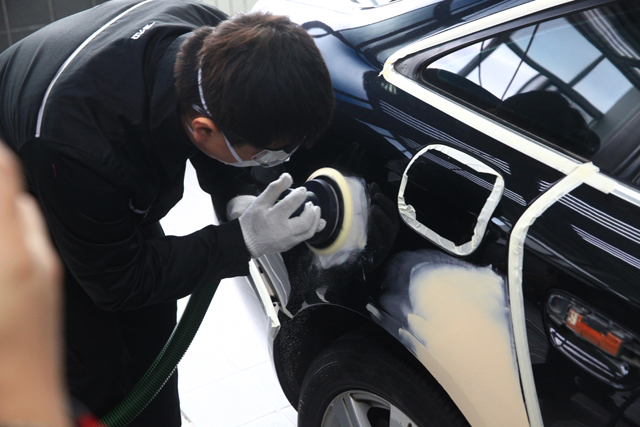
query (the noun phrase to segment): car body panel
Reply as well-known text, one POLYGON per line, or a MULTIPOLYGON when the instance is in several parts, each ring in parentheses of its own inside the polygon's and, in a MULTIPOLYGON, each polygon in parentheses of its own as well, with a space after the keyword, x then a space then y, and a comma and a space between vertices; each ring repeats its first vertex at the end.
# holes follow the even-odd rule
MULTIPOLYGON (((494 119, 449 96, 411 80, 393 66, 408 52, 415 56, 435 49, 438 55, 496 31, 536 20, 529 15, 550 17, 576 7, 593 6, 596 2, 552 2, 560 7, 548 12, 549 2, 483 2, 486 9, 470 11, 469 17, 442 14, 452 2, 425 2, 420 9, 423 21, 407 16, 399 32, 387 31, 380 11, 391 10, 404 2, 367 10, 340 11, 280 0, 258 2, 257 8, 290 15, 313 35, 330 69, 337 101, 335 122, 320 148, 298 153, 286 166, 299 186, 314 170, 327 166, 378 184, 385 197, 396 201, 409 164, 426 146, 435 145, 459 152, 492 171, 504 181, 504 190, 475 249, 463 255, 446 255, 447 246, 425 238, 404 223, 385 261, 372 272, 355 263, 322 270, 304 246, 283 254, 281 267, 266 276, 291 292, 272 291, 272 302, 279 306, 285 344, 276 340, 276 359, 295 337, 324 333, 317 329, 305 330, 302 317, 312 318, 325 309, 333 316, 375 323, 403 343, 443 386, 472 425, 550 425, 575 421, 581 425, 614 425, 619 419, 636 426, 640 421, 635 367, 622 367, 579 339, 568 338, 573 332, 553 322, 547 307, 555 294, 588 307, 631 335, 639 335, 638 279, 640 275, 639 190, 601 172, 589 162, 494 119), (429 299, 415 296, 434 291, 439 273, 452 279, 450 300, 442 299, 443 312, 427 304, 429 299), (490 342, 496 359, 485 363, 469 343, 490 342), (596 370, 602 360, 629 373, 609 380, 596 370), (468 298, 487 302, 474 305, 478 322, 466 316, 464 287, 459 282, 468 283, 468 298), (514 368, 496 381, 498 365, 514 368), (579 342, 572 354, 565 341, 579 342), (588 352, 598 354, 594 361, 584 362, 588 352), (447 341, 431 334, 435 330, 451 338, 447 341), (492 319, 491 327, 483 328, 481 319, 492 319), (475 291, 492 295, 483 300, 475 291), (482 367, 493 374, 483 378, 482 367)), ((466 180, 441 179, 428 189, 413 188, 413 200, 425 199, 421 218, 437 218, 430 225, 442 231, 460 219, 441 214, 438 207, 478 214, 471 196, 490 191, 475 178, 466 180)), ((291 368, 275 361, 279 376, 291 400, 296 399, 296 388, 287 386, 291 368)), ((390 13, 389 20, 403 16, 390 13)), ((446 168, 436 174, 445 178, 446 168)))

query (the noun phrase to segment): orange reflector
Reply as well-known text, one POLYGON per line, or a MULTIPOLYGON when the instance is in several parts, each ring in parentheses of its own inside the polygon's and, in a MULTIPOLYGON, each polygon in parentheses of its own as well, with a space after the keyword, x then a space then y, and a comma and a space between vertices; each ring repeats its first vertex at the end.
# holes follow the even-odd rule
POLYGON ((614 356, 617 356, 622 342, 622 339, 614 335, 610 332, 605 333, 597 331, 586 324, 583 320, 583 316, 577 313, 575 310, 571 309, 567 318, 566 325, 575 332, 604 351, 614 356))

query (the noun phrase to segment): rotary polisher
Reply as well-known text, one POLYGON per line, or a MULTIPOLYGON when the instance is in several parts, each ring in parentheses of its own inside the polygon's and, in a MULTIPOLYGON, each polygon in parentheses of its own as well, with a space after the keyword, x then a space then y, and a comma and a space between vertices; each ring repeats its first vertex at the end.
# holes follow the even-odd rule
MULTIPOLYGON (((303 185, 307 190, 307 198, 301 206, 292 216, 300 215, 307 201, 321 208, 321 218, 327 222, 325 228, 306 241, 307 246, 314 252, 320 255, 331 255, 341 250, 347 240, 353 225, 354 217, 354 201, 351 188, 343 175, 335 169, 329 168, 322 168, 313 173, 303 185)), ((281 195, 281 199, 294 190, 290 189, 281 195)))

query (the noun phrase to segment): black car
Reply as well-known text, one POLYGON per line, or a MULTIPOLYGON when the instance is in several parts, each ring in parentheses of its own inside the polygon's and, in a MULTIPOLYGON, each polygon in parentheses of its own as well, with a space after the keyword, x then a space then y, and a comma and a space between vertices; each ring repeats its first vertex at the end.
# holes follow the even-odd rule
MULTIPOLYGON (((288 15, 312 34, 330 69, 337 102, 333 124, 324 138, 309 150, 300 150, 284 167, 300 186, 319 168, 330 167, 359 182, 366 191, 365 212, 383 209, 383 226, 368 218, 368 241, 346 259, 327 267, 304 244, 284 254, 262 258, 252 263, 252 282, 269 318, 274 365, 283 390, 299 414, 299 426, 530 426, 640 426, 640 16, 640 1, 496 0, 261 0, 254 8, 288 15)), ((266 171, 261 178, 266 183, 281 171, 266 171)))

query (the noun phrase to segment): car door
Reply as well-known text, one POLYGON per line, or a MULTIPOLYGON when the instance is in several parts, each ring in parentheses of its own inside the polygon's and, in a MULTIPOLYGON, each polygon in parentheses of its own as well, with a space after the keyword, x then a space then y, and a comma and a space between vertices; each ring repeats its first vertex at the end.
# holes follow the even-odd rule
POLYGON ((385 81, 425 102, 422 113, 409 115, 386 100, 380 106, 415 127, 427 128, 435 123, 451 137, 443 142, 496 167, 505 180, 505 194, 489 222, 484 243, 469 260, 477 264, 491 264, 501 269, 508 278, 511 324, 518 361, 520 380, 530 425, 638 425, 638 325, 640 264, 638 168, 639 43, 638 10, 633 2, 574 2, 551 9, 535 10, 538 5, 527 5, 453 31, 454 36, 442 33, 394 55, 386 62, 385 81))

